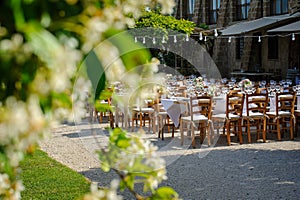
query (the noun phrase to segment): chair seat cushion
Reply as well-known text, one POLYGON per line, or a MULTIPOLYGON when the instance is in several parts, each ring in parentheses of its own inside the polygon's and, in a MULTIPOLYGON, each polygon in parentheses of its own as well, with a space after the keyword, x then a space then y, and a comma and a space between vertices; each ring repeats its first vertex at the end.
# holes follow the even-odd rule
POLYGON ((245 115, 242 116, 244 117, 264 117, 264 114, 263 113, 255 112, 249 112, 249 116, 245 115))
MULTIPOLYGON (((287 111, 279 111, 278 114, 280 116, 290 116, 291 114, 291 112, 287 111)), ((276 112, 274 111, 272 112, 266 112, 267 115, 272 116, 276 116, 276 112)))
MULTIPOLYGON (((215 119, 226 119, 226 114, 219 114, 215 115, 212 115, 212 118, 215 119)), ((237 119, 241 117, 239 115, 231 114, 230 112, 228 119, 237 119)))
POLYGON ((137 112, 144 112, 142 113, 148 112, 146 113, 150 112, 148 113, 154 112, 154 109, 152 108, 148 108, 144 107, 146 108, 134 108, 133 110, 137 112))
MULTIPOLYGON (((193 121, 207 121, 208 119, 206 116, 202 115, 194 115, 193 117, 193 121)), ((192 121, 191 116, 187 116, 185 117, 180 118, 184 121, 192 121)))

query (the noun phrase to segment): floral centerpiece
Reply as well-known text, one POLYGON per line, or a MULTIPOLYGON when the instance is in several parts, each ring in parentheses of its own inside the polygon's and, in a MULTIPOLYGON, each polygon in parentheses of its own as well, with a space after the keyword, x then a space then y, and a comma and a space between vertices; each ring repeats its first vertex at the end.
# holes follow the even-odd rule
POLYGON ((240 86, 238 87, 241 87, 243 89, 247 88, 252 87, 253 84, 252 83, 249 79, 244 79, 240 81, 238 85, 240 86))
POLYGON ((202 77, 198 77, 196 78, 195 79, 195 87, 198 88, 204 88, 204 82, 202 77))

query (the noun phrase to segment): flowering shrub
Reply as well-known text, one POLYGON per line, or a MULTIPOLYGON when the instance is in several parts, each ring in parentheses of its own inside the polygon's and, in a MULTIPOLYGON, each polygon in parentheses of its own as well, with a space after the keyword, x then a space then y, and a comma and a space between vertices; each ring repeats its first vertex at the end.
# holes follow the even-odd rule
POLYGON ((113 169, 121 178, 120 186, 122 190, 128 188, 133 195, 138 199, 144 199, 158 197, 165 197, 162 199, 178 199, 178 195, 171 187, 162 187, 157 190, 158 184, 167 179, 165 165, 165 161, 156 154, 157 147, 152 144, 149 140, 143 140, 139 134, 130 135, 122 130, 117 128, 111 132, 109 140, 110 140, 108 147, 99 151, 100 160, 102 161, 101 168, 106 172, 113 169), (151 192, 151 195, 147 197, 140 194, 135 191, 135 183, 143 184, 143 193, 151 192))
MULTIPOLYGON (((6 18, 1 18, 0 29, 0 112, 0 199, 21 199, 20 193, 24 189, 19 174, 19 162, 23 159, 24 154, 33 152, 38 141, 47 135, 52 126, 66 119, 71 120, 75 116, 80 119, 85 112, 85 103, 87 99, 86 90, 94 89, 94 99, 97 99, 105 87, 105 82, 116 80, 126 72, 131 70, 130 77, 125 80, 125 84, 140 88, 141 83, 155 79, 154 72, 154 64, 149 61, 149 55, 145 49, 127 56, 121 55, 125 45, 124 41, 130 41, 129 36, 124 36, 120 39, 108 41, 106 39, 123 30, 135 26, 133 16, 138 18, 146 6, 152 8, 159 4, 163 14, 171 13, 175 1, 165 0, 158 0, 138 1, 134 0, 120 1, 75 0, 55 1, 41 1, 5 0, 0 3, 0 13, 6 18), (87 71, 77 71, 82 60, 88 53, 100 67, 100 74, 93 63, 86 62, 87 71), (142 75, 139 70, 134 70, 136 66, 144 66, 142 75), (93 74, 100 78, 96 81, 92 80, 93 74), (94 49, 102 41, 102 48, 94 49)), ((159 189, 155 191, 157 184, 165 178, 165 167, 159 159, 151 157, 143 165, 148 165, 150 169, 156 168, 154 172, 145 179, 145 189, 153 191, 153 197, 168 194, 168 190, 159 189), (156 161, 161 168, 157 170, 156 161)), ((117 186, 116 182, 112 182, 111 189, 100 191, 92 185, 92 193, 85 199, 115 199, 120 198, 115 193, 117 186)), ((144 152, 154 151, 150 144, 146 146, 140 146, 139 139, 132 139, 128 136, 127 140, 131 143, 131 148, 136 147, 144 152)), ((132 186, 122 179, 121 187, 132 186)), ((117 156, 122 155, 122 150, 110 156, 117 156)), ((137 171, 138 167, 134 165, 129 165, 137 171)), ((120 162, 118 167, 125 173, 120 162)), ((140 89, 137 95, 142 94, 144 90, 140 89)), ((113 140, 117 143, 124 140, 113 140)), ((124 156, 131 156, 124 152, 124 156)), ((140 171, 141 175, 146 171, 140 171)))

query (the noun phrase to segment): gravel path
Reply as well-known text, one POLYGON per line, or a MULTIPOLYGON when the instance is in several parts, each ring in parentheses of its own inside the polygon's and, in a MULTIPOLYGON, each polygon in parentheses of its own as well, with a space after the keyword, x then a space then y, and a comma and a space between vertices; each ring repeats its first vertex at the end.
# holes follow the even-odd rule
MULTIPOLYGON (((158 153, 167 161, 167 173, 168 179, 161 184, 173 187, 183 199, 300 199, 300 139, 299 135, 293 142, 287 139, 288 135, 285 136, 286 140, 280 142, 268 135, 268 143, 262 143, 257 142, 250 144, 245 144, 241 145, 234 143, 230 146, 226 146, 226 138, 221 136, 213 147, 200 146, 197 140, 197 148, 193 149, 187 145, 181 146, 179 136, 178 129, 173 140, 169 134, 165 134, 165 140, 157 139, 157 136, 151 133, 146 133, 145 136, 159 147, 158 153)), ((104 146, 107 141, 107 132, 105 129, 109 124, 89 124, 84 122, 78 125, 65 124, 58 127, 52 131, 52 137, 41 142, 40 145, 42 149, 55 159, 82 174, 93 182, 97 182, 102 187, 108 186, 113 177, 117 176, 113 173, 104 173, 99 168, 100 163, 95 154, 94 150, 104 146)), ((126 190, 123 194, 125 199, 134 199, 126 190)), ((187 144, 191 141, 187 138, 186 142, 187 144)), ((233 136, 233 141, 238 141, 233 136)))

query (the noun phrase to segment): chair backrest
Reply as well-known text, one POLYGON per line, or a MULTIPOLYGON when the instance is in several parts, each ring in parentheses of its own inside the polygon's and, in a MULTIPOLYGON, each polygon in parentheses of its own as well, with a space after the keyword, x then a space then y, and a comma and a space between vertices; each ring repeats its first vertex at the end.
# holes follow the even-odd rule
POLYGON ((242 93, 228 93, 226 97, 226 117, 229 118, 229 114, 233 114, 238 115, 242 117, 243 112, 244 100, 244 94, 242 93))
POLYGON ((294 114, 294 108, 295 104, 296 96, 295 92, 278 92, 280 93, 276 93, 276 115, 278 115, 279 111, 288 111, 294 114))
POLYGON ((246 101, 244 105, 246 106, 246 113, 248 117, 250 112, 257 112, 265 114, 268 102, 268 94, 266 93, 254 93, 252 94, 247 94, 245 95, 245 99, 246 101))
POLYGON ((266 94, 267 92, 267 88, 257 88, 255 93, 262 94, 266 94))
POLYGON ((203 96, 195 96, 190 98, 189 108, 190 112, 191 118, 193 121, 193 116, 198 115, 203 115, 207 117, 209 119, 211 119, 213 102, 212 101, 212 97, 210 96, 205 95, 203 96))

